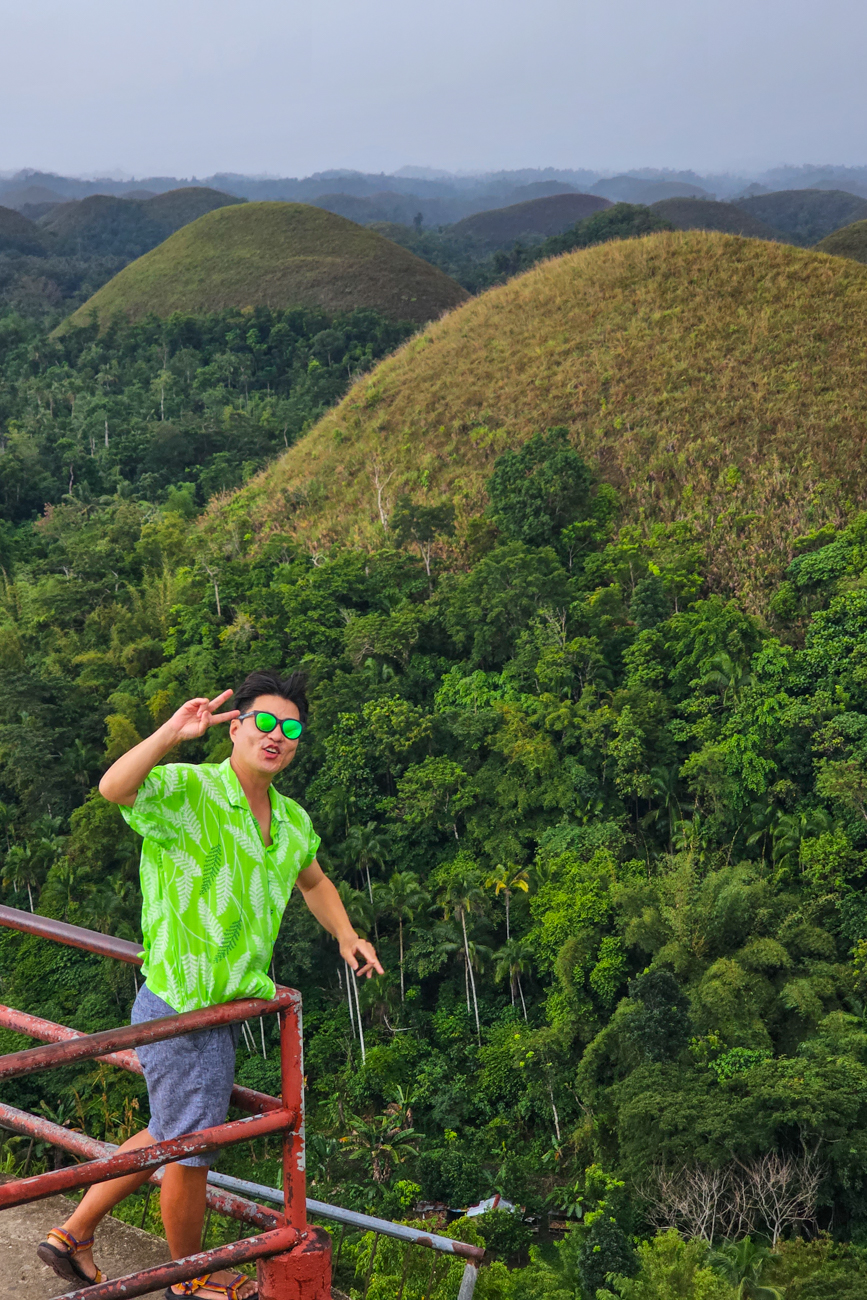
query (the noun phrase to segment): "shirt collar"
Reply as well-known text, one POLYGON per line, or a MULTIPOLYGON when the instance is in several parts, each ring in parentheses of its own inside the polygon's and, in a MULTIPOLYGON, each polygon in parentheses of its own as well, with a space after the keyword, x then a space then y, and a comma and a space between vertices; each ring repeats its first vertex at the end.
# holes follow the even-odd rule
MULTIPOLYGON (((249 810, 249 803, 237 776, 232 767, 228 757, 218 767, 229 801, 232 806, 249 810)), ((272 822, 283 822, 284 816, 281 797, 272 785, 269 789, 269 795, 271 806, 272 822)))

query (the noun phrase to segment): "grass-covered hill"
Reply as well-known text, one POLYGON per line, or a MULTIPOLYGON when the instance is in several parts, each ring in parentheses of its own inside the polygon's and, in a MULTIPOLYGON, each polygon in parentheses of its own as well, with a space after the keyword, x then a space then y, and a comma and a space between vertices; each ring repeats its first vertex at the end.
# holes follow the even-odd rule
POLYGON ((663 199, 652 206, 653 211, 667 220, 678 230, 698 229, 739 235, 762 239, 790 242, 788 236, 733 204, 714 200, 685 197, 663 199))
POLYGON ((834 232, 823 240, 816 246, 818 251, 867 263, 867 219, 862 219, 834 232))
POLYGON ((343 539, 374 547, 383 536, 380 506, 406 493, 420 503, 456 502, 459 538, 467 537, 468 521, 486 509, 485 480, 497 455, 547 427, 566 426, 574 444, 618 493, 627 521, 692 521, 709 553, 713 583, 749 592, 779 576, 792 554, 793 539, 867 503, 867 391, 863 340, 867 329, 867 272, 854 263, 787 246, 704 232, 683 232, 605 244, 545 262, 428 328, 362 380, 304 439, 242 491, 235 503, 261 533, 286 529, 315 549, 343 539))
POLYGON ((650 205, 667 198, 680 197, 693 197, 709 199, 713 196, 700 186, 686 181, 673 180, 648 179, 627 175, 620 175, 615 177, 601 179, 591 187, 591 192, 606 197, 615 202, 650 205))
POLYGON ((161 226, 165 237, 211 211, 224 207, 241 203, 245 200, 209 187, 183 187, 143 199, 141 205, 146 215, 161 226))
POLYGON ((840 190, 816 190, 805 189, 778 191, 737 200, 735 204, 745 212, 790 236, 793 240, 806 246, 812 246, 834 231, 855 221, 867 218, 867 199, 840 190))
POLYGON ((44 251, 43 242, 35 223, 13 209, 0 206, 0 252, 18 252, 28 254, 38 254, 44 251))
POLYGON ((122 270, 69 318, 72 323, 85 323, 94 312, 103 325, 118 313, 134 321, 152 313, 165 318, 175 312, 202 313, 237 307, 310 307, 333 313, 371 307, 391 319, 426 322, 466 300, 467 293, 441 271, 378 234, 319 208, 295 203, 259 202, 221 208, 182 228, 161 245, 122 270))
POLYGON ((449 232, 453 237, 473 239, 483 249, 490 251, 508 246, 521 239, 541 239, 560 234, 578 222, 598 211, 612 206, 610 201, 599 196, 579 193, 561 193, 475 214, 454 224, 449 232))
POLYGON ((137 257, 155 247, 178 229, 217 208, 244 202, 236 197, 205 187, 189 187, 142 199, 96 195, 55 206, 39 220, 39 226, 53 249, 63 254, 137 257))
POLYGON ((53 207, 38 223, 40 229, 56 251, 63 255, 80 255, 137 256, 155 245, 163 235, 159 224, 148 215, 140 202, 106 195, 94 195, 81 200, 76 200, 53 207))

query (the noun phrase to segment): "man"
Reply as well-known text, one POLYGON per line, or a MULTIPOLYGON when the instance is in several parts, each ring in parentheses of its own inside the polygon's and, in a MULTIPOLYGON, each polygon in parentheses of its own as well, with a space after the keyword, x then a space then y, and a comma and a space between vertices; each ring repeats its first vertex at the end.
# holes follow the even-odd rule
MULTIPOLYGON (((133 1006, 133 1023, 241 998, 274 996, 274 985, 268 974, 274 942, 294 883, 321 926, 337 939, 342 957, 359 977, 383 972, 373 946, 356 935, 335 887, 315 860, 319 840, 304 809, 272 788, 273 779, 293 761, 308 716, 304 678, 256 671, 235 692, 235 709, 217 713, 233 692, 187 701, 163 726, 116 761, 99 783, 102 796, 119 805, 127 822, 144 837, 141 864, 144 983, 133 1006), (182 741, 201 738, 212 725, 229 722, 233 754, 221 764, 157 764, 182 741)), ((225 1026, 138 1048, 148 1088, 151 1117, 148 1128, 126 1141, 121 1151, 140 1147, 225 1122, 232 1085, 239 1026, 225 1026)), ((37 1252, 64 1279, 86 1285, 102 1278, 92 1258, 93 1233, 104 1215, 148 1178, 146 1172, 91 1187, 66 1224, 50 1233, 37 1252)), ((214 1153, 166 1165, 160 1198, 162 1216, 173 1259, 200 1250, 208 1169, 214 1153)), ((242 1274, 221 1272, 196 1280, 196 1300, 256 1300, 256 1284, 242 1274)), ((193 1294, 181 1283, 165 1296, 193 1294)))

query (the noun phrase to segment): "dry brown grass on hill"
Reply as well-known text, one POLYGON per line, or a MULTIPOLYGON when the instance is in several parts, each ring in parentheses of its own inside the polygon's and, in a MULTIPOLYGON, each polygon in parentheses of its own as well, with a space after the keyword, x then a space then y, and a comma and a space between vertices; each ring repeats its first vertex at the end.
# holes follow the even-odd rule
POLYGON ((624 520, 693 520, 707 546, 714 584, 750 593, 776 579, 787 563, 795 536, 867 505, 867 270, 855 263, 787 246, 704 232, 684 232, 606 244, 555 259, 482 296, 422 332, 362 380, 304 439, 233 498, 211 508, 210 526, 248 519, 258 536, 287 531, 313 551, 338 541, 373 547, 384 538, 376 494, 387 504, 403 492, 431 503, 453 498, 461 525, 486 507, 484 483, 499 452, 548 426, 565 425, 589 462, 621 492, 624 520))

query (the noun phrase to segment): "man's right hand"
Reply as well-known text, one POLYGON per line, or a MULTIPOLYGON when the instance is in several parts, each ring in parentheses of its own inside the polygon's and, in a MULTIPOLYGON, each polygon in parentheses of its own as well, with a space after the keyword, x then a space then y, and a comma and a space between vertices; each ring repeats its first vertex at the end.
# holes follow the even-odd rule
POLYGON ((134 805, 138 790, 152 769, 181 741, 200 738, 213 725, 238 718, 239 710, 233 710, 218 714, 214 712, 233 692, 228 689, 212 700, 203 697, 188 701, 175 712, 172 717, 152 734, 121 756, 106 772, 99 784, 100 793, 110 801, 130 807, 134 805))
POLYGON ((213 711, 233 694, 233 690, 226 690, 212 700, 203 697, 190 700, 183 704, 168 721, 168 725, 178 741, 196 739, 202 736, 213 725, 233 720, 239 716, 239 710, 233 710, 217 714, 213 711))

